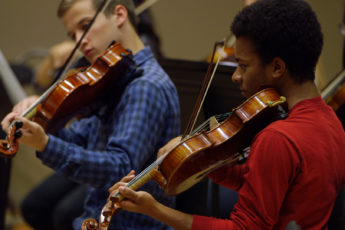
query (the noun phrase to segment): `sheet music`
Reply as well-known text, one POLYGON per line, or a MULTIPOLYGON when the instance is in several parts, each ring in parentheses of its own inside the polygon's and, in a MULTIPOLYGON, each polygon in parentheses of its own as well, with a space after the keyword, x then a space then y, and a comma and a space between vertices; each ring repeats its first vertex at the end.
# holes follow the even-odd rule
POLYGON ((4 56, 1 50, 0 51, 0 77, 3 83, 9 97, 13 105, 20 101, 22 99, 26 97, 26 94, 21 85, 4 56))

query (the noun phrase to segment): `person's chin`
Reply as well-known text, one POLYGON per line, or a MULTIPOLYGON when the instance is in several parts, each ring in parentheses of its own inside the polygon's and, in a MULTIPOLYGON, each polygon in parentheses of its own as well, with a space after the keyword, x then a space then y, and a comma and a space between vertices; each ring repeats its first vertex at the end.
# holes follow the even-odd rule
POLYGON ((91 63, 95 62, 97 58, 93 51, 91 50, 89 51, 84 53, 85 58, 91 63))

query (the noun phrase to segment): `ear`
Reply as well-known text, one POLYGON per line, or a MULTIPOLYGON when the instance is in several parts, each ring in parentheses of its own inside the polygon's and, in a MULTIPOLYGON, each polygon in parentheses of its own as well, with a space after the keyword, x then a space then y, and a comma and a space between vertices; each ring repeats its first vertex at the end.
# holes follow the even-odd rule
POLYGON ((271 63, 272 67, 272 77, 276 79, 282 77, 286 71, 286 64, 284 60, 278 57, 274 57, 271 63))
POLYGON ((113 13, 113 14, 116 20, 116 24, 118 27, 122 27, 127 19, 128 17, 128 12, 126 8, 122 5, 118 5, 114 8, 113 13))

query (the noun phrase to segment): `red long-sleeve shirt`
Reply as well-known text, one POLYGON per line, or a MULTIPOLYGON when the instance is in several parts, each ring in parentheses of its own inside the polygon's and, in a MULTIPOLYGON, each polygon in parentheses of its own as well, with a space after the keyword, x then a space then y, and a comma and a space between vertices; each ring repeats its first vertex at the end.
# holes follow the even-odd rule
POLYGON ((257 134, 252 143, 249 156, 245 164, 232 167, 224 167, 210 174, 211 179, 220 184, 238 191, 239 199, 232 212, 229 219, 225 220, 195 215, 193 221, 193 230, 205 229, 209 230, 234 229, 284 229, 290 221, 295 220, 302 230, 315 229, 327 229, 327 225, 337 194, 345 182, 345 136, 344 129, 333 111, 320 97, 301 101, 290 110, 288 118, 274 122, 257 134))

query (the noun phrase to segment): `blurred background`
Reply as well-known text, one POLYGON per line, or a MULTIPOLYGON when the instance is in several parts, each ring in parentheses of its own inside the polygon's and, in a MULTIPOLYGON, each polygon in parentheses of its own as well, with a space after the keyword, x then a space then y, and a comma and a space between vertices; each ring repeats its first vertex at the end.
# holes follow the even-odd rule
MULTIPOLYGON (((204 61, 212 52, 214 42, 225 38, 229 33, 229 27, 234 16, 243 6, 243 0, 160 0, 149 8, 152 24, 160 40, 160 49, 163 56, 172 59, 194 61, 204 61)), ((55 15, 59 0, 32 0, 28 1, 18 0, 0 0, 0 6, 0 49, 9 63, 17 65, 24 65, 30 67, 34 76, 39 65, 51 46, 67 39, 66 34, 61 22, 55 15)), ((318 17, 321 24, 324 37, 324 48, 319 63, 317 84, 321 90, 336 74, 342 70, 344 38, 340 31, 340 25, 343 21, 344 13, 344 0, 308 0, 318 17)), ((9 182, 9 207, 6 218, 6 225, 9 229, 22 221, 18 212, 18 205, 24 197, 36 184, 53 172, 37 160, 33 151, 21 145, 20 150, 11 163, 9 182)), ((26 93, 30 95, 36 92, 32 85, 32 80, 29 76, 25 76, 20 79, 26 93)), ((11 105, 5 95, 1 99, 0 112, 2 116, 9 112, 11 105)))

